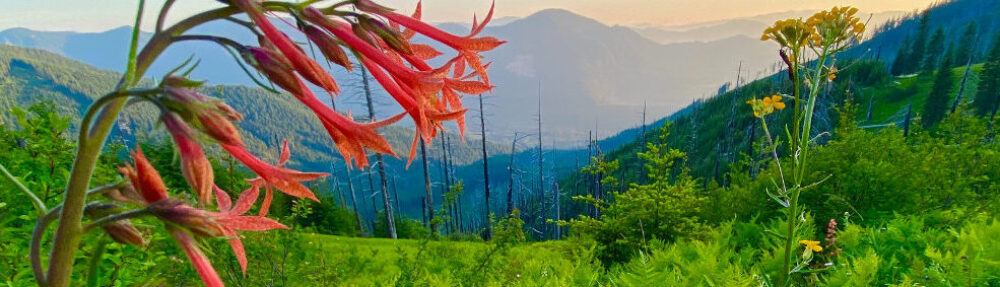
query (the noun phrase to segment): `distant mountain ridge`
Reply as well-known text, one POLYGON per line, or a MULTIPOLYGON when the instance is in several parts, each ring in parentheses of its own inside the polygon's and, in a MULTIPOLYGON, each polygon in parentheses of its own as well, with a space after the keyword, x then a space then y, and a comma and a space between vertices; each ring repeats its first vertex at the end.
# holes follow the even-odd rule
MULTIPOLYGON (((641 35, 659 43, 664 44, 691 42, 708 42, 738 36, 744 36, 754 38, 759 37, 764 29, 772 25, 774 21, 789 18, 807 18, 818 10, 798 10, 772 13, 748 17, 672 26, 650 25, 638 25, 630 27, 641 35)), ((887 21, 905 16, 908 12, 904 11, 887 11, 862 15, 873 26, 881 25, 887 21)))
MULTIPOLYGON (((506 141, 516 132, 534 131, 535 108, 525 108, 530 103, 536 103, 540 91, 543 114, 543 133, 558 146, 578 146, 585 141, 588 131, 597 129, 602 137, 638 124, 643 100, 648 103, 650 117, 663 117, 685 106, 695 99, 714 94, 718 86, 732 80, 741 60, 746 71, 765 70, 772 62, 773 47, 749 37, 733 37, 707 43, 689 43, 674 45, 661 45, 642 36, 627 27, 609 26, 565 10, 544 10, 524 18, 505 18, 486 28, 484 33, 508 40, 507 44, 484 55, 495 63, 491 71, 491 80, 498 87, 487 100, 487 115, 499 120, 487 122, 491 140, 506 141)), ((104 69, 121 71, 124 66, 129 28, 122 27, 99 33, 44 32, 21 29, 11 29, 0 32, 0 43, 44 49, 104 69)), ((193 55, 203 61, 192 77, 210 80, 212 84, 252 85, 240 72, 230 55, 209 43, 179 43, 167 49, 163 58, 151 67, 149 76, 161 75, 178 63, 193 55)), ((191 33, 225 35, 245 43, 255 43, 252 35, 233 23, 215 23, 196 28, 191 33)), ((464 34, 468 28, 463 23, 441 23, 442 29, 464 34)), ((339 80, 348 76, 342 70, 334 69, 335 77, 339 80)), ((393 106, 377 116, 384 117, 399 110, 393 106)), ((359 106, 343 103, 348 109, 359 110, 359 106)), ((473 96, 466 101, 476 101, 473 96)))

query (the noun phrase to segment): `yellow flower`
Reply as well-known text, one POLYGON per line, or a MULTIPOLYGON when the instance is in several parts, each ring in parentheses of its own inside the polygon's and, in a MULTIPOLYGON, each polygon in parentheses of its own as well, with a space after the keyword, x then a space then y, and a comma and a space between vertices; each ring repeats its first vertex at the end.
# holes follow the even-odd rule
POLYGON ((782 102, 783 99, 781 95, 777 94, 770 96, 766 96, 761 99, 752 99, 747 101, 746 103, 751 106, 754 116, 758 118, 761 118, 772 113, 776 110, 781 110, 785 108, 786 104, 782 102))
POLYGON ((814 252, 821 252, 823 249, 819 241, 805 240, 800 240, 799 243, 805 246, 805 248, 811 249, 814 252))
POLYGON ((787 106, 782 101, 783 98, 778 94, 776 94, 771 96, 771 101, 774 108, 778 110, 782 110, 787 106))
POLYGON ((835 7, 828 11, 822 11, 815 14, 806 20, 807 24, 816 31, 810 38, 812 46, 817 47, 828 45, 836 49, 840 49, 852 39, 860 40, 865 30, 865 25, 854 15, 858 12, 858 8, 848 7, 835 7))

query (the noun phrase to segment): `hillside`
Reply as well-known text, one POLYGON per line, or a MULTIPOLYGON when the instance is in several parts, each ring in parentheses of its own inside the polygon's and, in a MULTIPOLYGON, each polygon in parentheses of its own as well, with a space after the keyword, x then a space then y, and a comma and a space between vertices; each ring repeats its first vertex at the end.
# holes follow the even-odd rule
MULTIPOLYGON (((204 88, 207 94, 221 98, 246 116, 240 124, 244 140, 252 152, 269 161, 276 161, 276 147, 282 139, 288 139, 292 145, 292 165, 306 170, 319 171, 330 171, 331 163, 340 182, 346 182, 342 163, 331 149, 332 144, 313 115, 290 96, 270 93, 261 89, 238 86, 215 86, 204 88)), ((75 125, 87 106, 95 99, 113 88, 119 77, 117 73, 102 70, 41 50, 0 45, 0 109, 6 111, 13 106, 27 106, 40 101, 54 101, 62 114, 73 116, 75 125)), ((408 213, 419 216, 419 196, 423 193, 423 180, 419 163, 405 171, 406 154, 412 141, 412 129, 396 125, 384 128, 381 132, 399 154, 400 158, 386 157, 389 175, 398 178, 399 194, 408 213)), ((151 106, 140 105, 125 112, 111 138, 120 138, 124 132, 125 139, 132 143, 138 140, 164 140, 163 132, 152 132, 155 114, 151 106)), ((453 133, 448 135, 451 140, 457 173, 482 174, 481 165, 475 163, 481 159, 481 144, 477 137, 479 128, 472 126, 467 132, 464 141, 453 133)), ((432 171, 438 170, 441 156, 439 140, 428 151, 432 171)), ((506 177, 507 156, 496 156, 495 162, 497 182, 506 177)), ((487 142, 487 150, 492 155, 509 154, 509 144, 487 142)), ((13 124, 5 111, 0 123, 13 124)), ((470 113, 469 119, 475 119, 470 113)))
MULTIPOLYGON (((663 117, 685 106, 693 100, 714 93, 720 85, 733 80, 741 61, 746 74, 752 74, 772 67, 774 50, 768 44, 758 41, 756 36, 735 35, 704 43, 660 44, 622 26, 609 26, 566 10, 549 9, 521 18, 491 23, 483 33, 503 39, 509 43, 483 55, 496 63, 491 70, 491 79, 497 88, 487 102, 490 114, 505 121, 487 122, 491 141, 506 142, 517 132, 534 130, 535 109, 525 109, 526 103, 535 103, 540 92, 545 115, 543 133, 560 147, 579 146, 586 141, 588 131, 597 130, 602 138, 620 130, 637 125, 643 101, 648 102, 650 118, 663 117), (558 108, 570 102, 574 103, 571 109, 558 108)), ((122 27, 99 33, 49 32, 20 29, 0 30, 0 43, 44 49, 107 70, 122 71, 130 28, 122 27)), ((211 84, 236 85, 253 85, 244 74, 231 72, 239 69, 228 54, 211 43, 180 43, 168 49, 149 71, 152 76, 161 75, 178 63, 193 55, 202 61, 199 69, 193 73, 194 78, 210 79, 211 84)), ((196 28, 191 33, 228 36, 245 43, 256 43, 255 39, 237 25, 221 21, 196 28)), ((469 29, 464 24, 444 23, 438 25, 443 29, 463 34, 469 29)), ((358 112, 366 110, 355 101, 338 101, 338 106, 358 112)), ((345 87, 354 80, 340 69, 333 69, 335 76, 345 87)), ((385 107, 378 116, 385 117, 400 110, 396 107, 385 107)), ((467 106, 477 106, 469 96, 467 106)), ((299 34, 288 31, 294 38, 299 34)))

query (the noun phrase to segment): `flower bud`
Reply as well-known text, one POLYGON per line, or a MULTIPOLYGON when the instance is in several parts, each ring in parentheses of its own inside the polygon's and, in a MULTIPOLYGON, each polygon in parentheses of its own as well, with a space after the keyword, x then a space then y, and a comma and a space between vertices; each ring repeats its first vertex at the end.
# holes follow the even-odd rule
POLYGON ((344 50, 334 38, 325 32, 313 25, 303 23, 303 31, 312 42, 315 43, 321 52, 329 61, 344 67, 350 72, 352 69, 352 64, 344 50))
POLYGON ((255 63, 256 68, 273 83, 294 95, 302 95, 301 86, 291 66, 284 63, 283 56, 267 49, 255 47, 250 47, 245 51, 244 56, 255 63))
POLYGON ((213 190, 214 174, 210 163, 207 159, 198 143, 193 140, 192 133, 189 127, 176 115, 172 113, 165 113, 162 117, 162 121, 170 133, 179 152, 180 156, 181 171, 187 182, 192 188, 197 196, 199 203, 203 205, 210 202, 213 190))
POLYGON ((156 202, 167 198, 167 189, 158 173, 149 162, 142 152, 138 147, 131 153, 136 166, 127 165, 118 169, 120 172, 129 179, 133 186, 146 202, 156 202))
POLYGON ((368 17, 358 17, 359 24, 365 30, 373 33, 377 36, 392 49, 402 54, 411 55, 412 51, 410 48, 409 43, 397 29, 391 27, 376 19, 368 17))
POLYGON ((166 222, 189 230, 196 235, 206 237, 218 237, 224 235, 224 230, 206 211, 194 208, 185 204, 178 200, 168 199, 153 203, 148 206, 150 213, 166 222))
MULTIPOLYGON (((126 219, 107 223, 101 226, 102 230, 112 238, 116 242, 127 245, 132 245, 145 246, 146 242, 143 237, 142 233, 126 219)), ((94 220, 117 213, 123 212, 125 210, 117 205, 107 204, 89 204, 84 211, 85 215, 90 219, 94 220)))

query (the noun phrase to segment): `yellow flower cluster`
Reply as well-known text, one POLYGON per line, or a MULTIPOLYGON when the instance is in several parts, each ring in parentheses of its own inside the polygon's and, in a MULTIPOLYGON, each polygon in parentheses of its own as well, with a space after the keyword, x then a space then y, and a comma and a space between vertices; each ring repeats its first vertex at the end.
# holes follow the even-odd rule
POLYGON ((859 10, 855 7, 835 7, 830 10, 818 12, 804 21, 800 19, 790 19, 776 21, 773 26, 766 29, 761 37, 762 41, 775 40, 781 47, 791 49, 796 58, 800 50, 807 45, 817 48, 827 45, 840 47, 843 42, 852 38, 859 39, 865 30, 865 24, 860 22, 860 19, 854 16, 859 10))
POLYGON ((808 43, 810 35, 816 30, 809 26, 802 19, 788 19, 776 21, 773 26, 766 29, 761 37, 761 41, 773 40, 783 47, 792 50, 793 54, 793 60, 797 60, 799 52, 808 43))
POLYGON ((806 20, 806 24, 814 28, 814 33, 810 36, 813 46, 832 45, 837 46, 845 41, 852 39, 860 39, 865 30, 865 26, 855 14, 858 12, 858 8, 848 7, 835 7, 828 11, 822 11, 815 14, 806 20))
POLYGON ((822 245, 821 247, 819 241, 805 240, 800 240, 799 243, 806 247, 804 248, 810 249, 814 252, 821 252, 823 249, 822 245))
POLYGON ((754 116, 758 118, 768 115, 772 113, 776 110, 782 110, 787 106, 782 100, 782 95, 777 94, 770 96, 766 96, 762 99, 752 99, 745 102, 752 107, 754 116))

